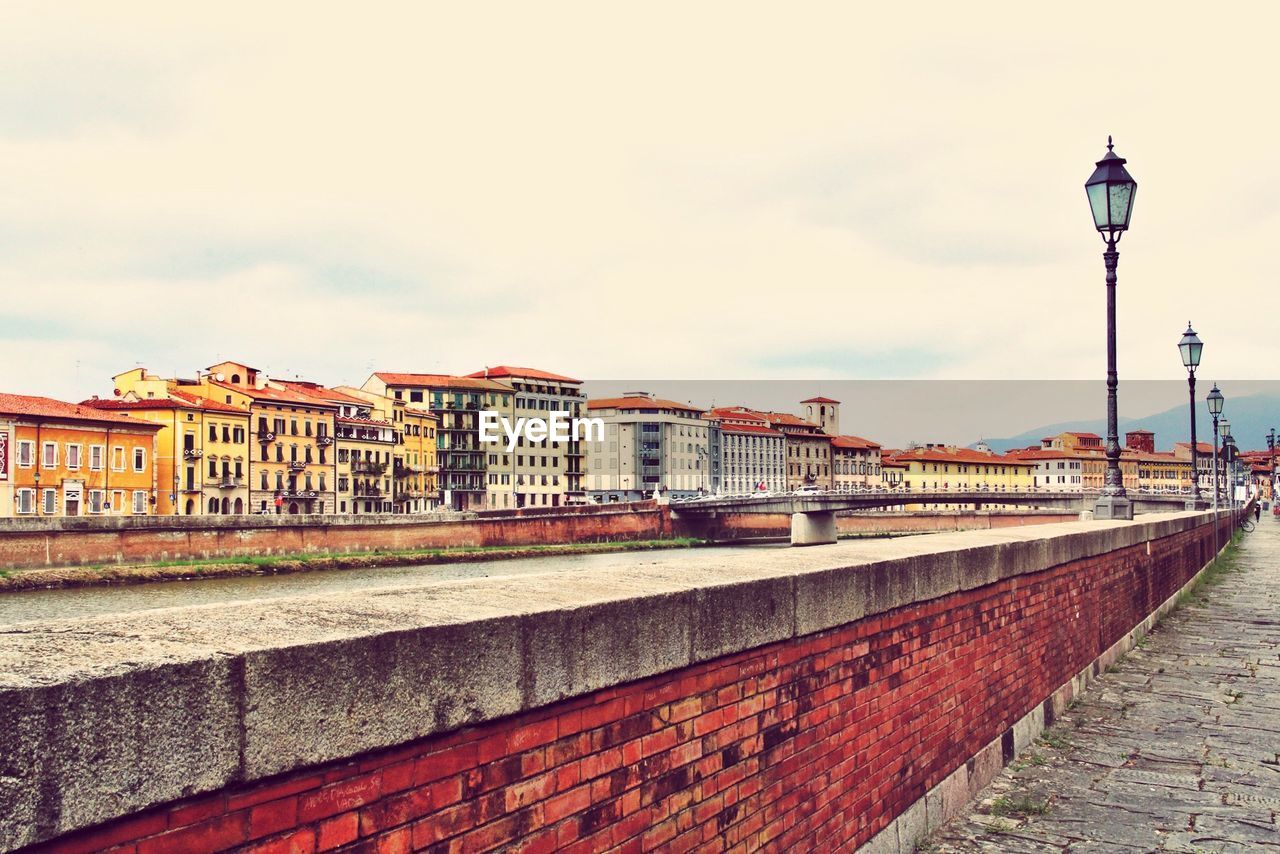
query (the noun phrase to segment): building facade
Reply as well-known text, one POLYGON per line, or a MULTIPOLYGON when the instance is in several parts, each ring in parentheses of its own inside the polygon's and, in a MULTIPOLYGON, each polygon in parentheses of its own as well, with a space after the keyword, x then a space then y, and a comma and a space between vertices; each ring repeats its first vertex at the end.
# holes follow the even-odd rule
POLYGON ((372 411, 379 420, 389 420, 394 430, 396 447, 392 455, 392 512, 400 514, 417 514, 431 512, 438 508, 440 498, 437 479, 438 473, 436 450, 438 419, 423 405, 410 406, 405 401, 353 387, 339 386, 337 390, 367 401, 372 411))
POLYGON ((589 499, 596 504, 648 499, 660 495, 666 497, 690 497, 711 492, 710 440, 711 428, 698 407, 655 397, 643 392, 630 392, 621 397, 588 400, 587 412, 590 417, 600 418, 604 422, 605 436, 586 443, 588 467, 587 486, 589 499))
POLYGON ((245 409, 192 395, 139 368, 113 377, 116 398, 86 401, 88 405, 111 411, 124 412, 159 425, 155 463, 158 487, 155 512, 159 515, 241 515, 249 512, 248 470, 249 450, 249 412, 245 409))
MULTIPOLYGON (((586 503, 586 494, 583 481, 585 456, 581 441, 571 432, 567 441, 559 442, 547 437, 537 441, 526 441, 523 436, 518 437, 515 448, 508 449, 506 437, 485 446, 487 506, 493 509, 532 507, 552 507, 586 503)), ((553 413, 561 413, 568 419, 583 418, 586 401, 581 380, 533 368, 501 365, 468 374, 466 378, 497 382, 510 390, 510 406, 497 410, 515 424, 516 419, 550 419, 553 413)))
POLYGON ((881 489, 884 484, 881 469, 881 446, 873 441, 852 435, 837 435, 832 438, 831 444, 833 479, 834 490, 845 492, 868 489, 881 489))
POLYGON ((781 492, 787 490, 785 440, 783 434, 765 424, 721 424, 712 426, 718 436, 718 452, 712 459, 718 459, 718 491, 732 495, 759 492, 781 492))
POLYGON ((182 391, 249 411, 250 460, 248 469, 250 513, 323 514, 336 512, 336 474, 334 441, 337 406, 318 396, 291 391, 271 381, 263 372, 242 363, 228 361, 212 366, 192 385, 179 385, 182 391))
POLYGON ((155 464, 159 426, 129 413, 109 411, 43 397, 0 393, 0 517, 126 516, 153 515, 158 489, 155 464))
POLYGON ((511 387, 492 380, 432 374, 377 372, 362 385, 364 390, 389 396, 412 406, 424 406, 438 419, 437 436, 437 458, 442 507, 454 510, 480 510, 488 507, 486 450, 479 443, 479 415, 483 408, 510 416, 513 412, 513 391, 511 387))

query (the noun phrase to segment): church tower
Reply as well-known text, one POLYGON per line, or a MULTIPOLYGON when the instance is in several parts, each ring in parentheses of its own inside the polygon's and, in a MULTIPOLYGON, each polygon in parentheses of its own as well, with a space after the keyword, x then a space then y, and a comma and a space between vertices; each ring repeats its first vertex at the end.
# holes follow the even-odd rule
POLYGON ((839 435, 839 410, 840 402, 830 398, 818 396, 801 402, 804 407, 805 419, 810 422, 819 425, 826 434, 834 436, 839 435))

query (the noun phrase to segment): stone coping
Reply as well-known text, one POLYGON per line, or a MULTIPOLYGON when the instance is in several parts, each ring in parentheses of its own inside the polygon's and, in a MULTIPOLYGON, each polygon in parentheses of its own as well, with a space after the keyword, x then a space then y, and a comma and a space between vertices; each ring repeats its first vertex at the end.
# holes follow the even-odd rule
POLYGON ((924 538, 850 542, 810 549, 764 549, 728 555, 691 552, 637 555, 633 570, 567 571, 387 588, 165 609, 71 620, 20 623, 0 628, 0 848, 13 848, 184 797, 418 739, 785 639, 828 629, 888 610, 1175 534, 1209 522, 1211 513, 1182 512, 1124 522, 1098 521, 937 534, 924 538))

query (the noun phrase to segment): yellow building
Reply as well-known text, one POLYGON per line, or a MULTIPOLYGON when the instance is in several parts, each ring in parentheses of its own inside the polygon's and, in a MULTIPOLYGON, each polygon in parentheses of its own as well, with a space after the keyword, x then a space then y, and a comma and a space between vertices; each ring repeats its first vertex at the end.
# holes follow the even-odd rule
POLYGON ((337 406, 319 397, 290 391, 272 382, 259 370, 243 364, 227 361, 213 366, 194 383, 181 385, 182 391, 249 411, 250 454, 248 468, 250 513, 333 513, 336 508, 334 434, 337 406))
POLYGON ((978 491, 1007 492, 1028 491, 1033 490, 1035 463, 1011 457, 951 446, 929 445, 924 447, 899 452, 895 458, 897 463, 906 465, 903 475, 903 483, 912 491, 978 491))
POLYGON ((155 504, 157 487, 155 466, 157 425, 129 414, 98 409, 89 403, 77 404, 41 397, 0 393, 0 516, 116 516, 151 515, 155 504))
POLYGON ((419 513, 434 511, 440 504, 436 436, 439 419, 426 409, 401 404, 403 408, 403 418, 399 452, 396 458, 396 474, 398 512, 419 513))
POLYGON ((394 431, 395 446, 392 452, 391 471, 392 478, 391 487, 392 512, 408 514, 431 512, 437 508, 439 501, 436 454, 437 430, 439 419, 422 404, 412 405, 401 399, 350 386, 339 386, 336 390, 367 402, 375 418, 390 422, 394 431))
POLYGON ((156 468, 158 487, 157 513, 161 515, 242 514, 249 512, 248 468, 249 455, 249 413, 247 409, 208 399, 180 390, 179 381, 162 379, 140 367, 113 377, 116 398, 93 402, 100 408, 132 413, 137 417, 158 424, 156 468))

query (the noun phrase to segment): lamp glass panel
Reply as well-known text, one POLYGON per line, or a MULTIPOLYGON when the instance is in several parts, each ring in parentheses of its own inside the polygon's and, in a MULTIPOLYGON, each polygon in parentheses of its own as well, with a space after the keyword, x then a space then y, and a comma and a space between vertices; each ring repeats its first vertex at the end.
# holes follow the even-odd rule
POLYGON ((1103 183, 1088 185, 1086 189, 1097 230, 1106 230, 1109 226, 1109 220, 1107 198, 1107 186, 1103 183))
POLYGON ((1133 196, 1135 185, 1127 183, 1111 184, 1109 188, 1110 210, 1110 218, 1112 227, 1119 228, 1127 228, 1129 221, 1133 196))
POLYGON ((1197 367, 1200 362, 1203 343, 1193 341, 1184 343, 1180 343, 1179 348, 1181 352, 1183 363, 1185 367, 1197 367))

